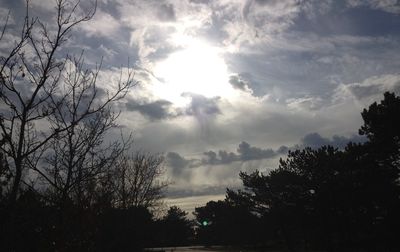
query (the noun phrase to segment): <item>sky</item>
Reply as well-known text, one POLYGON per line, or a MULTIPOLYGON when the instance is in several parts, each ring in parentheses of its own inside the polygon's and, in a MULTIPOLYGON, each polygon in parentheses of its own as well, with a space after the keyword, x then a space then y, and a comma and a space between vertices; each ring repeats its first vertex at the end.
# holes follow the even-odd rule
MULTIPOLYGON (((374 101, 382 100, 384 91, 400 92, 400 1, 394 0, 102 0, 98 0, 96 13, 93 19, 76 27, 61 51, 78 54, 84 49, 85 62, 89 68, 104 60, 98 81, 101 88, 110 89, 122 70, 133 68, 137 82, 124 99, 116 104, 121 113, 118 123, 125 133, 133 132, 135 149, 165 154, 165 177, 170 182, 166 202, 177 205, 190 212, 210 200, 223 199, 226 188, 240 188, 241 182, 238 175, 240 171, 250 172, 256 170, 266 172, 277 167, 279 158, 284 157, 289 150, 306 146, 317 147, 328 143, 341 149, 348 141, 364 141, 357 131, 362 124, 361 111, 374 101)), ((9 24, 17 30, 25 11, 25 0, 0 0, 0 24, 4 24, 5 17, 10 9, 9 24)), ((51 25, 54 14, 54 0, 31 0, 30 13, 51 25)), ((90 1, 82 1, 81 9, 90 8, 90 1)), ((120 133, 116 129, 114 137, 120 133)))

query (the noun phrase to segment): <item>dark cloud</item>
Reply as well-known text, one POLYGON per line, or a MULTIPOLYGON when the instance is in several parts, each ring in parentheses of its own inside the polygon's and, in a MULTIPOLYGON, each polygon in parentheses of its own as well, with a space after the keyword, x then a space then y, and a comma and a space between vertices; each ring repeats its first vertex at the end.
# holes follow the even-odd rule
POLYGON ((182 156, 175 152, 168 152, 165 158, 166 164, 172 169, 172 173, 175 175, 177 175, 181 174, 183 169, 188 165, 189 165, 190 161, 182 157, 182 156))
POLYGON ((207 158, 202 159, 202 164, 207 165, 212 165, 229 164, 236 161, 240 161, 241 160, 240 155, 238 155, 232 152, 228 152, 224 150, 219 150, 218 153, 213 151, 208 151, 203 153, 203 155, 207 158))
POLYGON ((178 179, 178 178, 189 179, 191 176, 191 168, 199 167, 201 165, 200 160, 196 159, 189 159, 182 156, 179 153, 175 152, 168 152, 165 156, 165 160, 166 164, 169 169, 168 169, 173 176, 178 179))
POLYGON ((335 135, 330 139, 331 138, 326 138, 317 133, 310 133, 303 137, 301 141, 301 145, 305 147, 318 148, 324 145, 329 145, 342 149, 350 142, 356 142, 354 143, 365 142, 366 138, 362 136, 356 135, 355 135, 351 137, 347 137, 335 135))
POLYGON ((224 150, 220 150, 216 152, 211 150, 203 153, 204 158, 200 159, 187 159, 179 154, 175 152, 168 152, 166 156, 166 162, 167 166, 171 168, 173 175, 182 175, 183 171, 188 168, 193 168, 205 165, 223 165, 228 164, 239 161, 244 162, 252 160, 256 160, 272 158, 287 152, 288 148, 284 146, 280 147, 277 151, 270 149, 264 149, 256 147, 251 146, 246 142, 243 141, 239 144, 237 149, 237 153, 229 152, 224 150))
POLYGON ((278 154, 287 154, 290 148, 286 146, 282 145, 284 146, 279 147, 277 151, 278 154))
POLYGON ((220 114, 221 112, 218 105, 219 97, 208 98, 204 96, 196 94, 190 93, 184 93, 183 96, 191 98, 191 102, 189 106, 186 111, 187 115, 202 116, 220 114))
POLYGON ((170 117, 174 117, 174 116, 170 111, 170 107, 172 104, 171 102, 164 100, 159 100, 151 102, 144 102, 140 103, 136 101, 131 99, 125 104, 128 111, 136 111, 147 117, 152 120, 158 120, 165 119, 170 117))
POLYGON ((221 150, 218 152, 219 158, 220 159, 222 163, 230 163, 238 160, 237 156, 236 154, 232 152, 228 152, 223 150, 221 150))
POLYGON ((213 164, 220 164, 220 161, 217 156, 217 155, 218 154, 213 151, 206 151, 208 152, 204 152, 203 155, 204 155, 208 158, 204 159, 204 163, 215 165, 213 164))
POLYGON ((237 75, 232 75, 231 77, 230 75, 229 82, 235 89, 239 89, 244 91, 248 87, 246 82, 237 75))
POLYGON ((213 151, 209 151, 202 153, 205 157, 202 161, 201 163, 205 165, 212 165, 229 164, 236 161, 240 161, 241 160, 240 155, 236 154, 232 152, 228 152, 223 150, 219 150, 218 153, 213 151))
POLYGON ((162 21, 175 21, 176 17, 174 6, 173 4, 165 4, 165 3, 160 5, 158 10, 157 13, 158 18, 162 21))
POLYGON ((262 149, 257 147, 253 147, 248 144, 248 143, 243 141, 243 142, 239 144, 239 146, 237 150, 240 155, 240 157, 242 161, 255 160, 269 158, 276 156, 276 152, 274 150, 270 149, 262 149))
POLYGON ((166 165, 168 166, 171 173, 174 177, 186 177, 189 175, 184 173, 186 167, 189 165, 190 161, 191 160, 186 159, 177 153, 175 152, 168 152, 165 158, 166 165))
POLYGON ((190 163, 189 160, 187 160, 178 154, 179 153, 173 152, 168 152, 166 156, 166 160, 168 165, 175 168, 180 169, 184 168, 186 166, 190 163))
POLYGON ((207 165, 214 165, 229 164, 236 161, 241 161, 243 162, 253 160, 267 159, 275 157, 283 152, 286 147, 281 147, 277 152, 272 149, 265 149, 254 147, 244 141, 239 144, 237 149, 237 153, 229 152, 224 150, 220 150, 217 152, 212 151, 208 151, 203 153, 205 157, 200 164, 207 165))
POLYGON ((297 144, 291 147, 286 146, 282 146, 275 150, 271 148, 262 149, 264 148, 255 147, 244 141, 239 144, 236 153, 224 150, 214 151, 210 150, 203 153, 204 158, 200 160, 196 159, 188 160, 176 153, 168 153, 167 160, 171 159, 169 165, 177 169, 183 169, 186 167, 197 167, 203 165, 224 165, 239 161, 240 162, 244 162, 254 160, 269 159, 284 155, 291 149, 297 149, 306 147, 317 148, 326 145, 330 145, 342 149, 350 142, 358 143, 366 141, 366 138, 362 136, 356 135, 349 137, 335 135, 331 138, 326 138, 317 133, 309 133, 301 139, 300 144, 297 144))

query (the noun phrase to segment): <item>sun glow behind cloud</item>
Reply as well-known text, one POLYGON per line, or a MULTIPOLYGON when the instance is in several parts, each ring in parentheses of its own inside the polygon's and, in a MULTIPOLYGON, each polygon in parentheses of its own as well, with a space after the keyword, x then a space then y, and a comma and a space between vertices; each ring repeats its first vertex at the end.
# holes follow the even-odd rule
POLYGON ((155 76, 160 80, 153 87, 154 94, 164 99, 169 100, 178 106, 186 104, 189 99, 182 94, 191 93, 201 95, 208 97, 213 97, 217 96, 229 98, 235 96, 235 91, 229 83, 229 76, 227 66, 221 55, 221 49, 212 46, 201 40, 190 37, 177 37, 174 42, 183 49, 170 54, 165 60, 160 62, 155 66, 154 71, 155 76))

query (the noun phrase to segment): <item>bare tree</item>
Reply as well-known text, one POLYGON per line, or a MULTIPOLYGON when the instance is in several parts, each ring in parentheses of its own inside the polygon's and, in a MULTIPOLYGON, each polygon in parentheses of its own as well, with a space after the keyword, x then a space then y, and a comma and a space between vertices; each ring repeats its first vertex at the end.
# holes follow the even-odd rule
POLYGON ((140 152, 135 153, 137 154, 127 157, 128 156, 123 156, 117 165, 114 181, 115 193, 115 202, 116 206, 125 209, 131 207, 135 207, 142 206, 147 208, 156 207, 163 195, 163 190, 167 187, 168 183, 164 181, 160 181, 160 178, 163 173, 163 156, 140 152))
MULTIPOLYGON (((9 184, 11 177, 11 175, 7 160, 5 155, 0 149, 0 203, 2 203, 2 201, 4 198, 4 190, 9 184)), ((4 142, 0 141, 0 145, 4 144, 2 143, 4 142)))
MULTIPOLYGON (((92 18, 96 9, 96 3, 90 10, 85 12, 79 11, 79 1, 74 3, 68 0, 56 0, 56 23, 54 29, 49 27, 37 18, 29 18, 29 1, 27 1, 25 21, 19 39, 10 50, 6 57, 0 57, 0 130, 3 143, 0 148, 7 155, 13 175, 9 198, 11 203, 17 199, 19 189, 23 180, 23 173, 29 168, 35 171, 54 187, 61 188, 63 192, 69 190, 76 184, 68 173, 73 171, 71 167, 82 165, 94 159, 87 159, 83 161, 80 157, 89 155, 100 143, 103 132, 114 124, 117 114, 112 113, 110 104, 122 98, 133 83, 132 78, 132 71, 128 70, 127 76, 123 81, 122 76, 112 92, 107 91, 101 94, 96 86, 97 78, 101 64, 94 71, 84 70, 82 57, 75 59, 67 55, 63 57, 56 56, 62 46, 69 37, 72 29, 79 24, 92 18), (50 144, 54 147, 57 141, 62 139, 61 146, 71 152, 61 160, 69 163, 65 165, 67 174, 61 176, 55 161, 51 172, 40 169, 38 165, 48 150, 50 144), (76 147, 86 140, 86 147, 78 148, 79 155, 75 155, 76 147), (81 136, 82 141, 71 141, 81 136), (69 182, 59 182, 65 178, 69 182), (51 173, 53 178, 48 178, 51 173)), ((5 27, 0 35, 0 42, 4 42, 5 27)), ((54 149, 54 153, 60 154, 60 148, 54 149)), ((95 155, 100 156, 100 152, 95 155)))
MULTIPOLYGON (((130 146, 131 140, 130 136, 125 141, 122 137, 120 141, 116 140, 108 144, 104 143, 104 138, 111 128, 116 127, 116 123, 119 113, 114 111, 111 103, 125 95, 126 86, 117 86, 121 94, 115 93, 111 96, 95 86, 99 68, 94 73, 83 70, 83 58, 71 59, 71 66, 66 68, 64 82, 68 93, 62 94, 63 102, 55 106, 55 102, 51 103, 55 112, 48 118, 53 128, 63 128, 67 129, 49 141, 52 147, 46 154, 46 164, 41 166, 33 165, 32 169, 41 175, 54 191, 61 202, 72 199, 81 206, 83 202, 91 203, 88 192, 93 191, 85 189, 108 174, 116 159, 130 146), (83 118, 77 122, 76 118, 83 118)), ((118 82, 122 84, 122 79, 118 82)))

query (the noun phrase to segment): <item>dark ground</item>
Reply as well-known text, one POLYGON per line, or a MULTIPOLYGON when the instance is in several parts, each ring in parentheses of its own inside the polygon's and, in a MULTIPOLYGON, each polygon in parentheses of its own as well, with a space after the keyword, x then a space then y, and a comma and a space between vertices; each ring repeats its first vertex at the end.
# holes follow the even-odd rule
MULTIPOLYGON (((264 250, 245 250, 241 248, 226 247, 220 246, 207 247, 201 246, 192 246, 190 247, 177 247, 157 248, 151 248, 145 249, 145 251, 170 252, 207 252, 205 251, 214 252, 225 252, 229 251, 236 252, 260 252, 264 250)), ((269 252, 279 252, 277 251, 273 251, 269 250, 269 252)))

